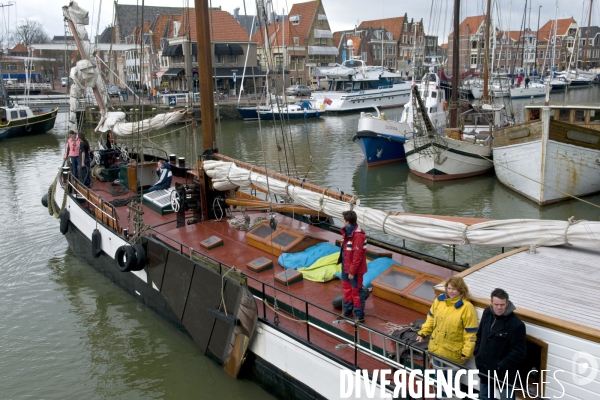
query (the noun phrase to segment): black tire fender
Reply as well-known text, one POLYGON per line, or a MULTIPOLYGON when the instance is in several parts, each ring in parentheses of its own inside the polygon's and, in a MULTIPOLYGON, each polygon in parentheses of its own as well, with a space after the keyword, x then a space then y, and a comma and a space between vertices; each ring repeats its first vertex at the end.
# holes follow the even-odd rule
POLYGON ((24 127, 26 128, 24 128, 27 133, 30 133, 32 130, 31 124, 30 126, 29 124, 24 127))
POLYGON ((332 301, 332 306, 335 308, 333 309, 342 310, 343 308, 343 295, 339 294, 341 295, 336 296, 332 301))
POLYGON ((115 257, 115 264, 119 271, 124 272, 129 272, 134 268, 137 263, 136 253, 133 247, 129 245, 123 245, 116 250, 115 257))
POLYGON ((97 258, 101 255, 102 251, 101 240, 101 235, 99 230, 98 229, 94 229, 92 233, 92 255, 95 257, 93 258, 97 258))
POLYGON ((63 209, 60 214, 60 232, 64 235, 68 232, 69 226, 70 213, 67 209, 63 209))
POLYGON ((48 206, 48 194, 46 194, 48 193, 44 194, 41 200, 42 205, 47 208, 48 206))
POLYGON ((135 250, 136 260, 136 264, 132 270, 134 271, 138 271, 143 270, 147 263, 147 257, 145 249, 142 244, 135 244, 134 243, 133 248, 135 250))

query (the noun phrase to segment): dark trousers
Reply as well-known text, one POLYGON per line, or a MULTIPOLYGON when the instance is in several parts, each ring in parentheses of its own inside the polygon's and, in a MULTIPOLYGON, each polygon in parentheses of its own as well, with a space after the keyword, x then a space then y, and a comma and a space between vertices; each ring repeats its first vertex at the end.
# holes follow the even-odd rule
POLYGON ((344 313, 349 313, 353 311, 356 319, 364 319, 365 295, 363 288, 363 274, 358 274, 354 275, 353 279, 349 279, 348 274, 344 271, 342 271, 342 278, 343 300, 344 313))
POLYGON ((168 182, 164 182, 160 184, 157 184, 149 188, 147 192, 150 192, 159 190, 168 189, 170 188, 170 184, 168 182))

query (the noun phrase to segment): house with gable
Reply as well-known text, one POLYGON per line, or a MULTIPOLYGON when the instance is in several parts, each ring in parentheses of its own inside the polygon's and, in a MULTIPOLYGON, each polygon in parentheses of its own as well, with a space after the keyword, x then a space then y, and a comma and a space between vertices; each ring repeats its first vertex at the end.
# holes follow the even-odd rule
MULTIPOLYGON (((485 45, 485 15, 468 16, 459 24, 459 55, 458 53, 460 71, 456 72, 461 73, 468 70, 481 71, 484 65, 485 45)), ((453 30, 448 37, 448 61, 447 65, 451 68, 455 54, 453 54, 452 44, 454 39, 455 32, 453 30)))
POLYGON ((282 73, 286 74, 284 86, 295 84, 308 85, 314 88, 317 82, 314 73, 315 67, 334 65, 339 50, 334 44, 333 35, 321 0, 293 4, 285 22, 265 25, 252 37, 257 41, 261 68, 266 72, 268 67, 270 74, 269 78, 271 87, 275 87, 277 91, 282 91, 281 81, 282 73))
POLYGON ((538 46, 538 57, 542 55, 546 60, 546 65, 552 65, 551 59, 554 59, 554 65, 557 70, 565 70, 571 61, 571 68, 574 68, 578 56, 576 39, 582 38, 577 23, 572 17, 555 20, 550 20, 541 27, 538 32, 538 36, 541 46, 538 46))
POLYGON ((596 26, 592 26, 588 27, 580 27, 580 38, 579 42, 580 52, 578 59, 578 67, 582 69, 597 68, 600 64, 600 27, 596 26))
MULTIPOLYGON (((362 29, 369 27, 384 32, 385 38, 381 52, 385 56, 384 65, 391 69, 412 75, 412 68, 415 67, 419 76, 423 73, 422 67, 426 44, 422 18, 420 21, 409 20, 406 12, 404 16, 365 21, 361 22, 357 29, 362 29)), ((374 59, 374 63, 377 64, 377 59, 374 59)), ((379 56, 379 62, 381 62, 381 56, 379 56)))

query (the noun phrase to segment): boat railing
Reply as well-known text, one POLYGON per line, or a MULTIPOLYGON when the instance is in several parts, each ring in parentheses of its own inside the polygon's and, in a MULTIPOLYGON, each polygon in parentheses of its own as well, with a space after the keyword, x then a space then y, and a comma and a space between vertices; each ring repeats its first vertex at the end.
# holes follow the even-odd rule
POLYGON ((75 194, 86 200, 88 207, 92 207, 95 218, 118 234, 121 234, 119 227, 117 215, 115 207, 111 204, 105 201, 99 196, 76 179, 72 177, 67 181, 70 192, 75 194))
MULTIPOLYGON (((250 290, 258 302, 262 303, 262 309, 259 313, 259 319, 279 331, 308 343, 319 349, 321 353, 336 361, 341 362, 351 370, 364 369, 359 364, 359 360, 365 356, 376 362, 382 368, 388 368, 392 370, 404 370, 407 376, 414 370, 432 369, 431 362, 435 359, 443 362, 445 366, 441 368, 456 371, 466 368, 465 366, 437 356, 408 342, 349 318, 341 317, 339 313, 323 307, 295 295, 286 289, 265 282, 257 278, 244 274, 250 290), (304 324, 306 329, 293 331, 284 327, 280 320, 280 316, 297 324, 304 324), (349 358, 347 354, 343 357, 335 353, 349 348, 353 353, 349 358), (340 328, 342 324, 350 324, 352 333, 340 328), (324 348, 320 343, 324 343, 322 335, 327 337, 328 348, 324 348)), ((212 264, 222 276, 228 273, 233 267, 219 261, 197 250, 170 238, 158 231, 152 230, 153 235, 165 237, 169 245, 194 260, 203 259, 212 264)), ((422 374, 416 378, 423 381, 422 374)), ((371 368, 374 362, 370 362, 371 368)), ((396 326, 401 328, 406 326, 396 326)))

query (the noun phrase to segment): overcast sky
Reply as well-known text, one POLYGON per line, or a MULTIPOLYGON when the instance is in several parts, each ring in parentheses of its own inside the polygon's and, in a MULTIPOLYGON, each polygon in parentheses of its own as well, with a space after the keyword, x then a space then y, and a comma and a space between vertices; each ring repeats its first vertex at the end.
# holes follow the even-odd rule
MULTIPOLYGON (((331 28, 335 31, 352 28, 361 21, 401 16, 407 13, 409 18, 417 20, 424 19, 426 33, 446 37, 451 30, 452 0, 322 0, 331 28)), ((64 34, 62 11, 62 6, 68 4, 66 0, 18 0, 2 2, 6 6, 1 8, 3 30, 8 24, 13 30, 17 19, 31 19, 41 22, 50 37, 64 34), (9 7, 5 4, 16 4, 9 7)), ((113 0, 79 0, 79 4, 90 12, 92 31, 95 35, 98 21, 98 10, 100 7, 100 32, 113 21, 113 0)), ((493 0, 493 4, 498 2, 500 25, 505 30, 509 23, 512 28, 518 30, 521 24, 525 4, 525 0, 493 0)), ((558 0, 558 18, 574 17, 581 26, 586 26, 590 0, 558 0)), ((540 26, 554 17, 556 0, 533 0, 527 3, 531 4, 530 25, 533 30, 537 30, 538 16, 538 9, 541 14, 540 26)), ((461 0, 461 19, 466 16, 484 14, 485 0, 461 0)), ((219 7, 233 14, 233 8, 240 7, 240 14, 244 15, 244 0, 212 0, 212 7, 219 7)), ((193 6, 194 1, 175 0, 170 2, 163 0, 145 0, 145 5, 182 7, 189 5, 193 6)), ((287 13, 294 3, 301 3, 307 0, 272 0, 273 8, 279 13, 287 13)), ((592 25, 600 24, 599 2, 595 2, 592 14, 592 25)), ((247 15, 254 15, 256 6, 254 1, 246 0, 247 15)), ((142 4, 142 1, 122 0, 119 4, 142 4)))

